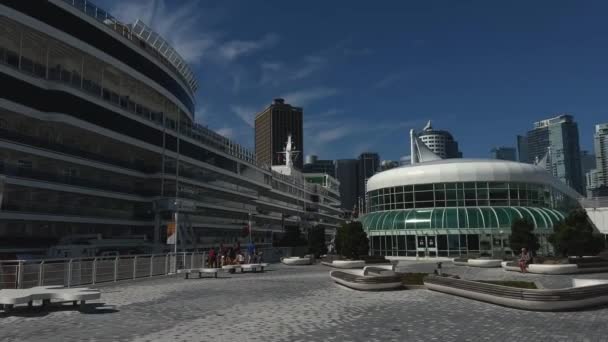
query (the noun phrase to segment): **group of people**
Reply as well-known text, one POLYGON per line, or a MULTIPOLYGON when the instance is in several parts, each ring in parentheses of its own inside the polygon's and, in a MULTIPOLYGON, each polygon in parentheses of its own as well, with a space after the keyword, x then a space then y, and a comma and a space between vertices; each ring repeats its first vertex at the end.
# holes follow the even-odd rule
POLYGON ((236 242, 234 246, 227 247, 222 243, 217 250, 213 246, 208 253, 208 267, 213 268, 219 268, 226 265, 233 265, 254 263, 258 263, 262 261, 262 252, 257 250, 253 243, 248 244, 246 251, 243 251, 240 245, 240 242, 236 242))

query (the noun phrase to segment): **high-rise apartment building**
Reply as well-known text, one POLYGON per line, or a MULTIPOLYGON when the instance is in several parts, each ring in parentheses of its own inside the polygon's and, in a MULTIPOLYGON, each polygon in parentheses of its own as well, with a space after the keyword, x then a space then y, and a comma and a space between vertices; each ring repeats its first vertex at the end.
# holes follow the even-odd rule
POLYGON ((358 167, 359 163, 357 159, 340 159, 335 161, 336 178, 337 178, 340 184, 339 186, 341 203, 343 208, 347 210, 353 210, 357 203, 358 193, 357 189, 358 187, 358 167))
POLYGON ((362 205, 366 204, 365 203, 364 198, 366 191, 366 185, 367 179, 371 178, 374 174, 380 170, 380 158, 378 154, 374 153, 367 152, 359 155, 358 161, 358 186, 357 193, 358 197, 362 199, 362 205))
POLYGON ((448 131, 442 130, 437 130, 433 129, 430 119, 427 124, 420 133, 417 133, 418 138, 434 153, 444 159, 453 158, 462 158, 462 154, 459 150, 457 141, 455 141, 452 135, 448 131))
POLYGON ((324 173, 329 175, 335 178, 336 176, 336 166, 334 160, 321 160, 315 155, 306 155, 304 165, 302 171, 304 173, 324 173))
POLYGON ((608 187, 608 123, 604 123, 595 125, 594 141, 595 159, 595 175, 590 178, 594 181, 593 188, 608 187))
POLYGON ((517 135, 517 153, 518 161, 524 163, 529 163, 528 152, 528 143, 527 136, 521 135, 517 135))
POLYGON ((516 161, 517 159, 517 152, 515 148, 511 147, 506 147, 502 146, 504 147, 496 147, 491 150, 491 158, 494 159, 507 160, 512 161, 516 161))
POLYGON ((527 140, 528 162, 533 163, 544 158, 548 153, 547 164, 548 171, 581 194, 585 192, 581 165, 578 128, 576 123, 571 115, 560 115, 555 117, 539 121, 534 123, 534 129, 528 131, 527 140))
POLYGON ((294 166, 298 169, 302 169, 303 165, 303 109, 299 107, 295 107, 285 103, 284 99, 278 98, 265 109, 256 115, 255 122, 255 150, 258 163, 264 164, 269 166, 274 165, 280 165, 284 164, 282 151, 283 152, 288 135, 291 135, 295 145, 295 149, 301 152, 296 157, 294 161, 294 166))

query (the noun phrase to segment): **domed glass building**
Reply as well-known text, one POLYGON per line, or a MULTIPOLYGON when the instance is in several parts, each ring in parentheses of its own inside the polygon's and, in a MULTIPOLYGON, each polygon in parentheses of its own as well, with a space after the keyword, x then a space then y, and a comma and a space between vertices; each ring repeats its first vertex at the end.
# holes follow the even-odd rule
POLYGON ((512 222, 523 217, 533 223, 541 244, 540 254, 547 254, 552 251, 547 239, 555 223, 565 218, 568 212, 578 206, 577 199, 580 195, 550 174, 541 166, 502 160, 464 159, 440 159, 401 167, 376 174, 368 180, 366 202, 368 211, 360 220, 370 239, 370 250, 374 255, 397 256, 456 256, 464 254, 480 254, 495 255, 510 254, 508 239, 512 222))

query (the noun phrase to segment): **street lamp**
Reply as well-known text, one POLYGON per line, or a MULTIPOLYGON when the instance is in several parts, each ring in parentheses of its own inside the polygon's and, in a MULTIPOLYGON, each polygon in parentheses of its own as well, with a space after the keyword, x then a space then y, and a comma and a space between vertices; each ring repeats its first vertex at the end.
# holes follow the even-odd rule
POLYGON ((504 231, 502 230, 499 231, 500 237, 500 242, 501 252, 501 256, 504 257, 504 248, 503 237, 504 231))
POLYGON ((174 269, 176 274, 177 272, 177 249, 178 251, 177 245, 178 241, 179 221, 179 212, 178 214, 179 207, 179 203, 178 199, 175 199, 174 203, 175 209, 174 218, 175 222, 174 243, 174 269))

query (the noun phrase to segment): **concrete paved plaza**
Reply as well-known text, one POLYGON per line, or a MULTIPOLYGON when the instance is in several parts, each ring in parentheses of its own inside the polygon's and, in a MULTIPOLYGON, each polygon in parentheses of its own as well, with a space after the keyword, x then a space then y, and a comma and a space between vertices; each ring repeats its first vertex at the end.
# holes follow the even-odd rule
MULTIPOLYGON (((82 313, 67 307, 48 311, 17 309, 10 315, 0 314, 0 341, 245 341, 546 341, 608 341, 608 307, 579 312, 544 313, 520 311, 426 290, 408 290, 388 292, 358 292, 335 285, 328 277, 329 268, 322 266, 290 267, 272 264, 271 271, 261 274, 222 274, 220 279, 204 279, 162 278, 101 286, 103 304, 92 304, 82 313)), ((545 287, 560 287, 569 283, 571 277, 527 275, 506 273, 499 269, 483 269, 445 265, 444 271, 471 279, 528 279, 538 281, 545 287)), ((400 269, 404 271, 432 271, 435 265, 402 261, 400 269)), ((608 274, 594 274, 585 278, 608 278, 608 274)))

